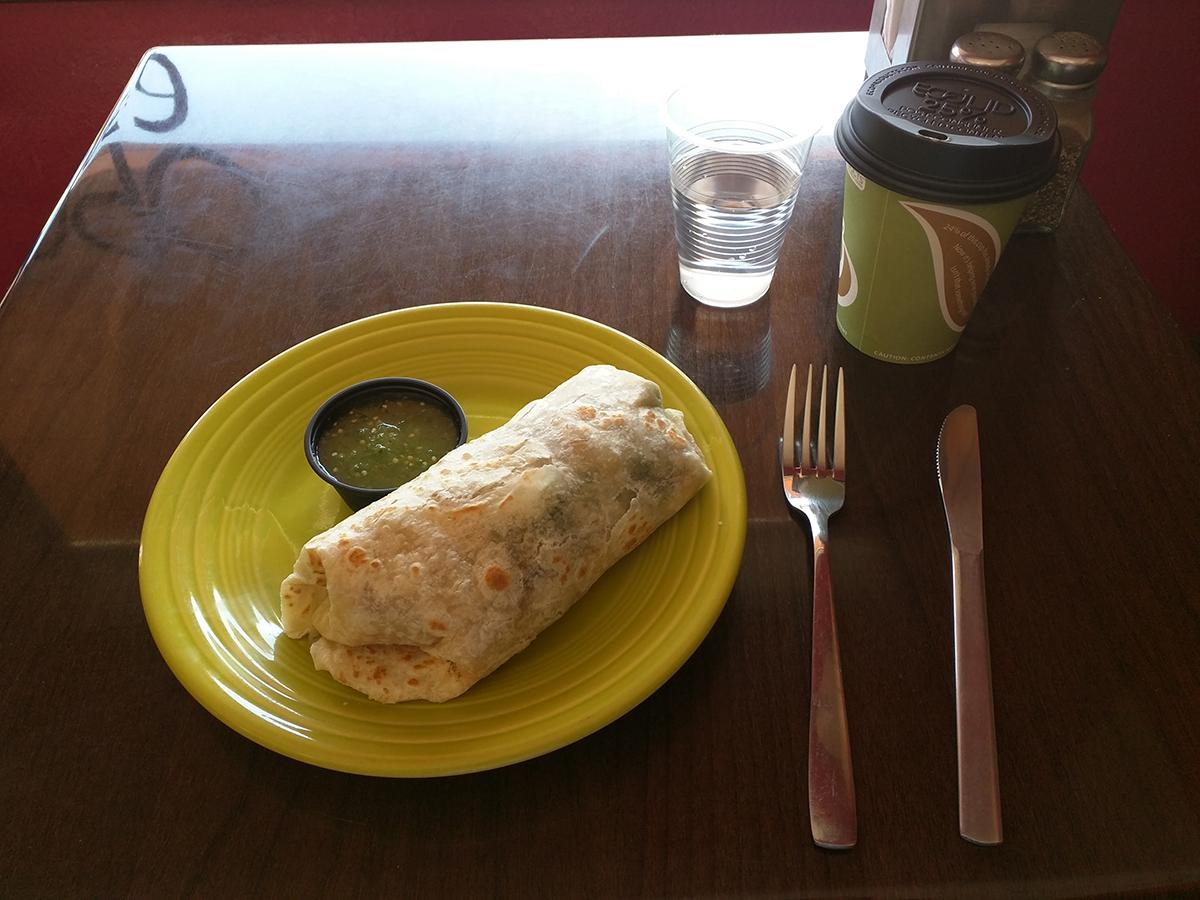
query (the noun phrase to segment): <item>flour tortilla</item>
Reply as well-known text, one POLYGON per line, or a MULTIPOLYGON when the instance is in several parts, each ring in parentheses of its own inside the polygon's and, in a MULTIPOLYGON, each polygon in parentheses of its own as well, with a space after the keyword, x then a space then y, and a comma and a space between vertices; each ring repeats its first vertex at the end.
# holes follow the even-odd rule
POLYGON ((660 388, 650 380, 610 366, 591 366, 518 412, 508 423, 450 452, 422 475, 308 542, 281 588, 282 624, 292 638, 316 637, 310 648, 315 665, 341 682, 385 703, 416 699, 443 701, 456 697, 521 650, 583 595, 606 570, 679 510, 712 476, 679 411, 663 409, 660 388))

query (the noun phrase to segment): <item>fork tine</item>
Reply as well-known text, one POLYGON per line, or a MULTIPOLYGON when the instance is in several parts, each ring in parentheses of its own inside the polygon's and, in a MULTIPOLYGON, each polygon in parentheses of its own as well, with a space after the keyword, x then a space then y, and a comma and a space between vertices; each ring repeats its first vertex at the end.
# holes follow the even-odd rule
POLYGON ((782 438, 782 466, 785 470, 795 470, 795 443, 794 428, 795 408, 796 364, 792 366, 785 407, 784 426, 782 438))
POLYGON ((807 473, 812 467, 811 442, 811 409, 812 387, 812 366, 810 363, 808 373, 803 422, 801 452, 802 456, 801 465, 802 473, 807 473))
POLYGON ((834 453, 833 466, 835 477, 843 479, 845 470, 845 420, 844 397, 844 372, 839 366, 835 412, 834 435, 834 453))
POLYGON ((818 423, 818 473, 824 473, 828 471, 827 464, 826 428, 827 406, 827 393, 828 371, 827 366, 823 367, 821 393, 819 422, 818 423))

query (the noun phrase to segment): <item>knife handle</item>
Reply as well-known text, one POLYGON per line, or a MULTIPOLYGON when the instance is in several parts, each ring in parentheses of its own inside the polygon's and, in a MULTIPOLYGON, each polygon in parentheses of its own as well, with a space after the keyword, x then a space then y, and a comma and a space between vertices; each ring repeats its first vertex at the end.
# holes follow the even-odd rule
POLYGON ((984 586, 982 549, 977 553, 965 553, 953 547, 952 556, 954 592, 955 654, 960 835, 971 842, 987 845, 999 844, 1002 840, 998 769, 992 691, 990 656, 984 586))

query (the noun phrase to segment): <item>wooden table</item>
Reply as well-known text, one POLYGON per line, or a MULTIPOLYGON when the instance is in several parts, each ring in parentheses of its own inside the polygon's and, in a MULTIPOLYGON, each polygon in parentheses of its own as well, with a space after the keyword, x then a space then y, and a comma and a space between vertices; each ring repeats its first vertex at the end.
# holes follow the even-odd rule
POLYGON ((0 309, 0 535, 6 558, 0 637, 0 892, 5 897, 1053 897, 1200 893, 1200 365, 1082 190, 1057 235, 1014 237, 956 352, 940 361, 910 368, 871 360, 844 343, 833 323, 843 167, 827 136, 819 137, 771 293, 741 312, 700 307, 679 289, 661 130, 653 100, 672 78, 750 53, 798 67, 826 52, 832 68, 818 83, 836 110, 858 85, 862 34, 356 47, 166 48, 147 56, 0 309), (144 619, 138 585, 139 535, 148 500, 172 451, 204 410, 254 367, 309 336, 379 311, 465 300, 543 305, 604 322, 668 355, 707 393, 732 434, 746 477, 749 517, 744 559, 728 604, 697 652, 661 689, 609 726, 560 750, 500 769, 446 778, 386 780, 299 763, 244 738, 195 703, 163 662, 144 619), (805 786, 812 545, 780 496, 775 458, 786 374, 793 362, 844 366, 848 388, 848 498, 830 536, 859 810, 859 845, 846 853, 817 849, 809 836, 805 786), (933 454, 942 418, 961 402, 977 407, 981 432, 989 609, 1005 843, 986 849, 958 837, 950 555, 933 454))

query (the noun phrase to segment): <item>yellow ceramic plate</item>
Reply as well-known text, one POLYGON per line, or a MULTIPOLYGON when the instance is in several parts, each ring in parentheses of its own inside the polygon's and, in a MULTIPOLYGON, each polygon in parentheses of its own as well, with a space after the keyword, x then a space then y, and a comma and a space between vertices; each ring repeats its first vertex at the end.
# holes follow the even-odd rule
POLYGON ((596 731, 647 698, 683 664, 711 629, 731 589, 742 555, 746 525, 745 481, 734 446, 717 412, 686 376, 648 347, 608 327, 564 313, 520 305, 461 303, 396 311, 347 324, 299 344, 256 369, 217 401, 185 436, 160 477, 141 534, 140 580, 145 614, 159 649, 182 684, 209 712, 245 736, 289 757, 337 770, 385 776, 437 776, 495 768, 549 752, 596 731), (585 366, 604 362, 642 374, 660 384, 668 406, 681 409, 716 476, 682 511, 612 569, 571 610, 528 648, 459 698, 439 705, 423 701, 378 705, 314 668, 305 642, 288 639, 280 625, 279 587, 305 541, 349 513, 334 491, 309 470, 301 445, 305 426, 319 404, 342 387, 367 378, 400 374, 436 382, 456 396, 468 414, 472 436, 490 430, 585 366))

